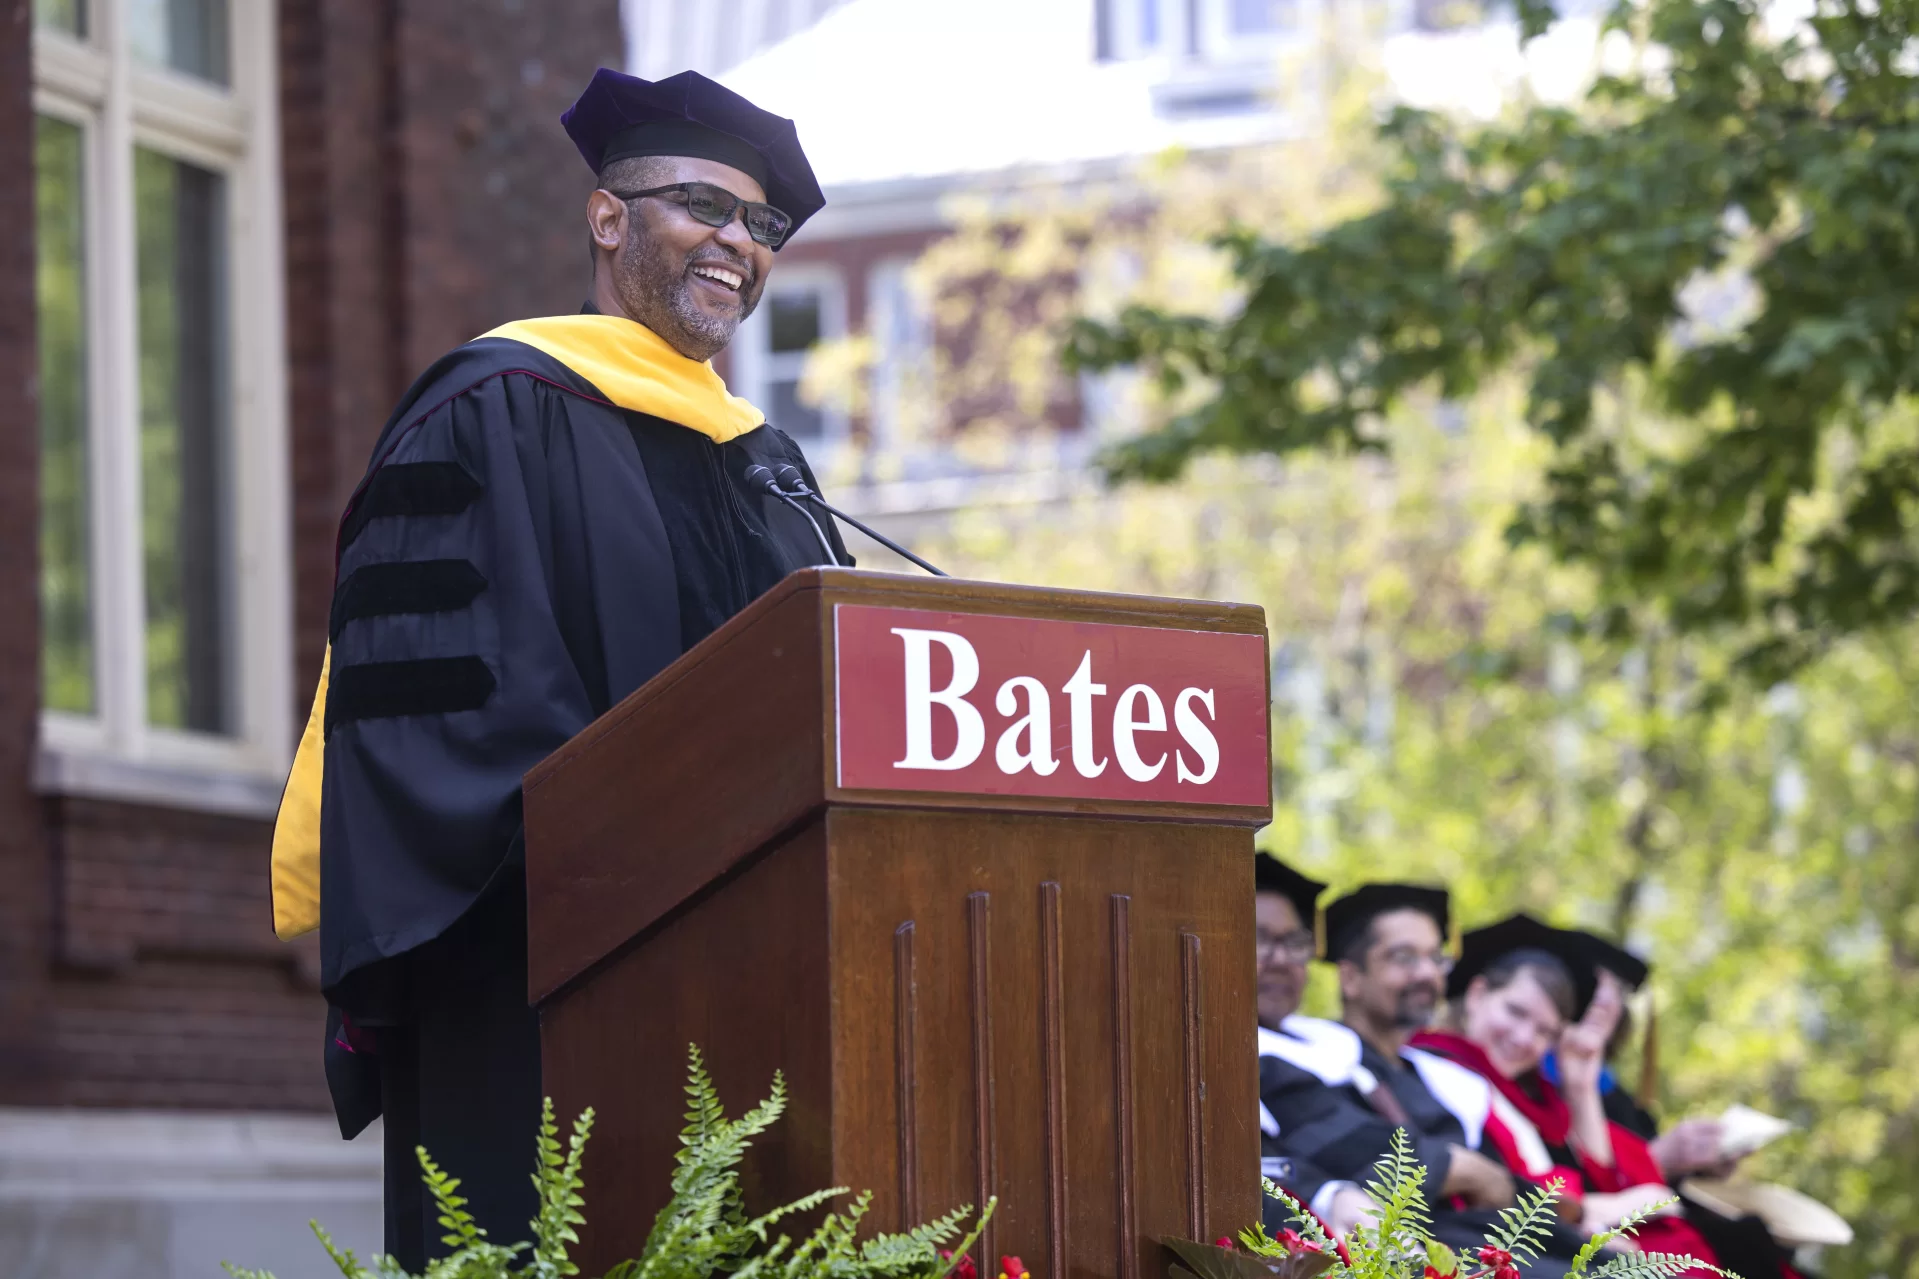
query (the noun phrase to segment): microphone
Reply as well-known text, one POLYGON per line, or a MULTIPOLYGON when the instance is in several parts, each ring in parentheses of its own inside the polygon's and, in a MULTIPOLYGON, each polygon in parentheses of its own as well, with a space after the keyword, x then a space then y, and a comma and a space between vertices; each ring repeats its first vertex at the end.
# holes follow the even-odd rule
POLYGON ((833 516, 855 527, 872 539, 936 576, 947 577, 946 573, 907 549, 829 504, 806 484, 803 476, 797 467, 787 464, 777 470, 776 489, 784 495, 792 495, 812 501, 833 516))
POLYGON ((761 489, 784 502, 798 512, 812 528, 829 562, 835 566, 843 566, 832 546, 812 514, 791 494, 782 490, 772 471, 764 465, 756 464, 743 471, 742 477, 749 485, 761 489))

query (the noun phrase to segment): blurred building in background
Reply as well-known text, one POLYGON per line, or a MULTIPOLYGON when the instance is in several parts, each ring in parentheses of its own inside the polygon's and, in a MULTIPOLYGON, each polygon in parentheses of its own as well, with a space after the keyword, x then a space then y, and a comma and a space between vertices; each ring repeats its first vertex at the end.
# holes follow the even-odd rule
POLYGON ((393 401, 417 372, 442 351, 507 319, 577 308, 587 273, 577 216, 590 181, 556 119, 594 67, 623 48, 616 0, 0 0, 0 300, 0 659, 0 1255, 9 1276, 215 1276, 220 1258, 273 1267, 286 1279, 330 1271, 303 1224, 318 1214, 359 1248, 378 1247, 378 1142, 340 1143, 318 1068, 323 1016, 309 944, 284 946, 271 935, 266 876, 269 824, 325 644, 335 521, 393 401))

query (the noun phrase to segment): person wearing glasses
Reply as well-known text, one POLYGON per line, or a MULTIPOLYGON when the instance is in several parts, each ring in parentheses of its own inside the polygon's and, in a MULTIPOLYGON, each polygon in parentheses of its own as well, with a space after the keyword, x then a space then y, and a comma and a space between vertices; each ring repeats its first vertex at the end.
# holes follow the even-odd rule
POLYGON ((818 490, 802 452, 752 405, 730 393, 710 363, 758 304, 779 249, 825 203, 792 124, 692 71, 653 83, 602 68, 561 121, 597 180, 583 213, 593 272, 580 314, 510 322, 458 348, 421 373, 388 420, 340 523, 326 665, 276 823, 272 871, 276 930, 285 938, 318 928, 328 1016, 326 1071, 344 1136, 385 1114, 386 1249, 414 1274, 445 1247, 413 1151, 423 1145, 460 1184, 470 1212, 494 1241, 521 1239, 536 1204, 530 1179, 542 1092, 537 1020, 528 1007, 520 776, 797 567, 847 558, 843 544, 745 473, 795 471, 818 490))
MULTIPOLYGON (((1414 1035, 1433 1021, 1453 962, 1448 949, 1450 898, 1443 888, 1401 883, 1367 884, 1324 908, 1325 957, 1336 965, 1342 1007, 1341 1022, 1288 1026, 1311 1030, 1288 1044, 1262 1038, 1280 1060, 1261 1064, 1262 1102, 1289 1148, 1329 1177, 1362 1185, 1371 1179, 1373 1166, 1390 1151, 1395 1130, 1404 1129, 1426 1174, 1425 1184, 1435 1237, 1452 1245, 1479 1247, 1497 1212, 1514 1204, 1515 1178, 1494 1152, 1480 1148, 1493 1098, 1487 1081, 1456 1063, 1408 1045, 1414 1035)), ((1539 1279, 1565 1273, 1582 1237, 1560 1230, 1546 1256, 1525 1262, 1523 1270, 1539 1279)))
MULTIPOLYGON (((1336 1024, 1298 1014, 1307 981, 1307 967, 1317 953, 1317 900, 1327 887, 1265 853, 1255 853, 1255 879, 1258 1040, 1262 1094, 1288 1072, 1290 1062, 1328 1034, 1342 1033, 1336 1024)), ((1334 1235, 1344 1237, 1356 1224, 1374 1219, 1370 1198, 1354 1183, 1327 1175, 1297 1144, 1263 1103, 1261 1107, 1261 1172, 1299 1202, 1308 1205, 1334 1235)), ((1291 1225, 1290 1210, 1282 1201, 1268 1197, 1262 1203, 1264 1222, 1273 1234, 1291 1225)))

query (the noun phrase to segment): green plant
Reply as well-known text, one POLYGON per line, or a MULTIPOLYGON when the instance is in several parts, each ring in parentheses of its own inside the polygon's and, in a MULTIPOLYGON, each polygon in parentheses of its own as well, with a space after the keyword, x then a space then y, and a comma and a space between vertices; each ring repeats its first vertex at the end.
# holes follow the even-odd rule
MULTIPOLYGON (((1464 1260, 1431 1236, 1423 1189, 1426 1169, 1416 1161, 1405 1131, 1396 1132, 1391 1152, 1376 1168, 1376 1175, 1366 1190, 1374 1205, 1373 1221, 1355 1227, 1342 1243, 1329 1238, 1318 1218, 1297 1200, 1267 1180, 1265 1193, 1288 1204, 1298 1229, 1286 1229, 1275 1239, 1259 1223, 1239 1235, 1239 1249, 1223 1239, 1214 1245, 1171 1239, 1163 1241, 1179 1260, 1169 1266, 1170 1279, 1316 1279, 1323 1275, 1330 1279, 1519 1279, 1519 1265, 1538 1257, 1554 1223, 1556 1191, 1544 1188, 1522 1196, 1514 1207, 1501 1212, 1499 1225, 1487 1236, 1486 1244, 1464 1260)), ((1594 1268, 1593 1263, 1609 1243, 1625 1236, 1664 1205, 1651 1205, 1628 1216, 1617 1228, 1593 1237, 1572 1260, 1567 1279, 1674 1279, 1683 1274, 1709 1273, 1731 1279, 1736 1277, 1687 1255, 1636 1252, 1616 1253, 1594 1268)))
MULTIPOLYGON (((688 1118, 671 1183, 672 1197, 657 1217, 640 1255, 613 1268, 605 1279, 703 1279, 719 1273, 734 1279, 944 1279, 968 1253, 997 1204, 990 1200, 962 1239, 962 1223, 973 1210, 969 1204, 902 1234, 879 1234, 862 1242, 856 1237, 872 1196, 863 1191, 842 1211, 831 1211, 799 1244, 772 1230, 782 1219, 821 1208, 847 1189, 823 1189, 757 1216, 747 1216, 737 1169, 753 1139, 777 1122, 787 1105, 784 1079, 776 1074, 770 1096, 738 1119, 728 1120, 697 1047, 689 1048, 688 1118)), ((550 1099, 543 1106, 534 1182, 539 1198, 530 1242, 502 1245, 489 1241, 457 1193, 460 1183, 436 1165, 424 1148, 417 1150, 425 1183, 438 1206, 448 1255, 429 1264, 421 1279, 560 1279, 580 1273, 566 1251, 585 1219, 581 1161, 594 1119, 590 1108, 578 1117, 563 1153, 550 1099)), ((376 1255, 366 1264, 338 1246, 316 1220, 311 1227, 345 1279, 414 1279, 392 1256, 376 1255)), ((270 1273, 228 1266, 232 1279, 274 1279, 270 1273)))

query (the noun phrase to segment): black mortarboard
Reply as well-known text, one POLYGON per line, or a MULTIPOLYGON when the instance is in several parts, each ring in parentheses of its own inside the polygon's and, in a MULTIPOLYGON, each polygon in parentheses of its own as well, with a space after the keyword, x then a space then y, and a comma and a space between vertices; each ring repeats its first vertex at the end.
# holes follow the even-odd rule
POLYGON ((1450 936, 1449 896, 1445 888, 1403 883, 1376 883, 1365 885, 1328 904, 1324 911, 1325 958, 1337 960, 1354 939, 1379 915, 1398 910, 1409 909, 1421 911, 1434 919, 1443 937, 1450 936))
POLYGON ((1573 982, 1575 1003, 1573 1019, 1583 1016, 1597 988, 1597 975, 1593 952, 1584 935, 1568 930, 1551 927, 1522 912, 1492 924, 1466 932, 1462 938, 1460 956, 1447 981, 1447 998, 1456 999, 1463 994, 1473 978, 1482 974, 1502 957, 1520 950, 1536 950, 1551 956, 1563 964, 1573 982))
POLYGON ((1591 963, 1614 974, 1630 989, 1636 990, 1643 986, 1649 975, 1649 966, 1645 961, 1617 944, 1590 932, 1576 929, 1575 934, 1588 947, 1591 963))
POLYGON ((747 172, 763 187, 768 202, 792 217, 794 232, 826 203, 791 121, 757 107, 736 92, 692 70, 651 82, 602 67, 560 121, 595 174, 615 160, 646 156, 685 156, 713 160, 747 172))
POLYGON ((1309 878, 1265 852, 1255 852, 1255 892, 1276 893, 1288 899, 1294 906, 1303 924, 1310 930, 1316 927, 1318 899, 1328 885, 1309 878))

